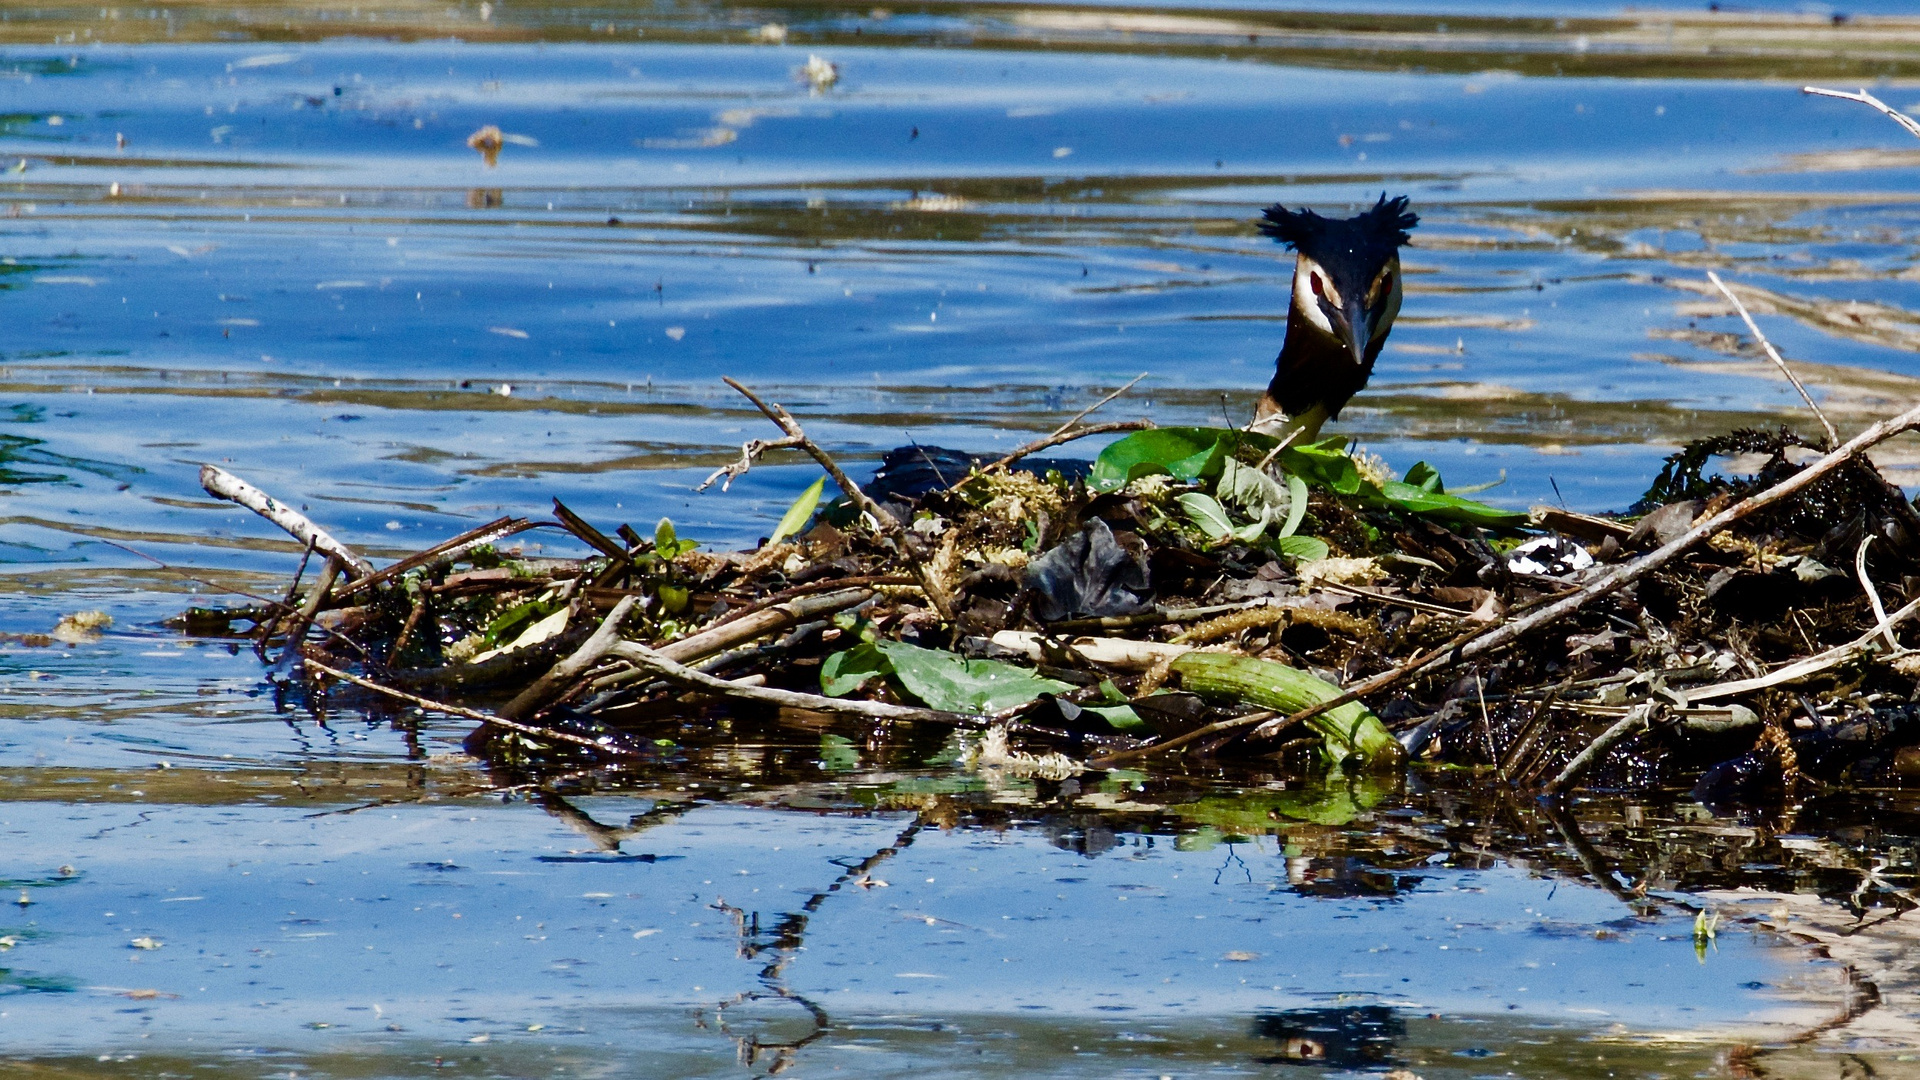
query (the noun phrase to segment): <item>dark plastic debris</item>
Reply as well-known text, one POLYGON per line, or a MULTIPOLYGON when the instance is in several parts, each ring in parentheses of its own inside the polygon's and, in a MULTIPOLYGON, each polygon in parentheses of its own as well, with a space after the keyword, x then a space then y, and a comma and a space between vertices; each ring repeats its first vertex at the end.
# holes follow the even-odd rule
POLYGON ((1038 619, 1049 622, 1075 618, 1132 615, 1146 610, 1154 599, 1146 561, 1120 544, 1105 521, 1096 517, 1077 533, 1030 563, 1024 582, 1033 595, 1032 612, 1038 619))

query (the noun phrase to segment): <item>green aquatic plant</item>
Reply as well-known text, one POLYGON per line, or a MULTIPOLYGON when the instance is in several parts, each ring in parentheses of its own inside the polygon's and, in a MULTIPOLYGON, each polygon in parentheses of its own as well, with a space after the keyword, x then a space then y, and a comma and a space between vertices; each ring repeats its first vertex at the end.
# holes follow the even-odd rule
MULTIPOLYGON (((1436 469, 1422 461, 1409 468, 1406 481, 1365 476, 1338 438, 1286 447, 1273 456, 1289 485, 1296 480, 1364 506, 1432 519, 1445 524, 1513 528, 1527 521, 1526 513, 1502 509, 1447 493, 1436 469)), ((1250 493, 1241 468, 1243 455, 1260 462, 1280 444, 1271 437, 1233 429, 1209 428, 1157 428, 1128 435, 1102 450, 1089 475, 1089 487, 1098 492, 1114 491, 1141 477, 1161 474, 1213 489, 1217 497, 1225 483, 1231 499, 1250 493)))

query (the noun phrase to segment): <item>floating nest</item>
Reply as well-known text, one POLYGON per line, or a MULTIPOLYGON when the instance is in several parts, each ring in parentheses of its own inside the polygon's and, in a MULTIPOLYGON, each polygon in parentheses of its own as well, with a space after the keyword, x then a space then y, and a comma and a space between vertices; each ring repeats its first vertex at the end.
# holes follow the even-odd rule
POLYGON ((379 570, 288 507, 216 468, 202 474, 207 490, 257 509, 309 546, 283 603, 185 612, 189 632, 247 636, 308 708, 432 709, 477 720, 469 749, 522 774, 600 767, 694 741, 726 741, 737 722, 761 718, 854 736, 918 737, 960 765, 1059 780, 1120 769, 1190 770, 1240 758, 1283 770, 1397 770, 1421 761, 1472 767, 1520 790, 1691 788, 1710 803, 1777 804, 1824 784, 1889 784, 1920 773, 1920 657, 1899 642, 1900 626, 1920 605, 1920 515, 1859 451, 1920 419, 1883 423, 1836 454, 1789 431, 1742 430, 1693 443, 1672 455, 1632 513, 1603 517, 1544 508, 1521 514, 1462 497, 1422 463, 1400 478, 1333 441, 1296 446, 1240 431, 1123 423, 1074 426, 996 462, 930 446, 894 450, 871 479, 858 484, 782 409, 741 388, 783 430, 708 481, 733 480, 770 448, 804 450, 827 472, 751 550, 712 552, 678 536, 672 524, 604 529, 555 502, 551 520, 502 518, 379 570), (533 557, 515 539, 533 529, 566 530, 591 552, 578 559, 533 557), (1079 437, 1122 431, 1092 463, 1030 456, 1079 437))

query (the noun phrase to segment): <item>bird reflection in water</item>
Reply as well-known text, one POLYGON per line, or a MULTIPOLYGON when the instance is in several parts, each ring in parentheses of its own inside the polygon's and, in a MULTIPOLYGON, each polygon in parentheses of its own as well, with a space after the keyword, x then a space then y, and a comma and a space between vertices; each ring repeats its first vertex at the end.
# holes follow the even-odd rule
POLYGON ((1260 1064, 1292 1064, 1334 1069, 1370 1069, 1392 1064, 1395 1044, 1406 1035, 1405 1021, 1393 1010, 1381 1005, 1299 1009, 1257 1014, 1253 1022, 1253 1036, 1278 1043, 1278 1053, 1256 1059, 1260 1064))

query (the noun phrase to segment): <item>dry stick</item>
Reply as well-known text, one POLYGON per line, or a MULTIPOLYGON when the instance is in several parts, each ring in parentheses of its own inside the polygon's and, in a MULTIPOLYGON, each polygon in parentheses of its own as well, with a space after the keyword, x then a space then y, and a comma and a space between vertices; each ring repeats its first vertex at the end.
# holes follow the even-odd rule
MULTIPOLYGON (((1165 741, 1131 749, 1118 751, 1090 759, 1086 762, 1090 768, 1101 769, 1174 750, 1213 735, 1241 730, 1249 726, 1273 720, 1278 714, 1264 710, 1213 723, 1165 741)), ((1291 725, 1283 724, 1282 729, 1291 725)))
POLYGON ((804 440, 788 437, 776 440, 751 439, 742 444, 740 461, 715 470, 695 489, 696 493, 703 492, 723 476, 726 478, 722 485, 723 492, 729 491, 731 482, 748 472, 751 468, 767 451, 775 449, 794 449, 802 447, 804 440))
POLYGON ((927 721, 966 727, 986 726, 987 717, 853 699, 842 699, 807 693, 757 686, 748 686, 711 676, 665 658, 653 650, 632 642, 620 642, 609 651, 609 655, 626 661, 658 677, 725 697, 765 704, 828 713, 837 713, 882 720, 927 721))
POLYGON ((315 545, 309 541, 281 603, 282 610, 275 610, 267 621, 257 626, 258 636, 255 646, 256 655, 264 662, 266 658, 265 651, 268 642, 277 630, 285 613, 295 610, 293 605, 306 569, 315 550, 315 545))
POLYGON ((309 627, 326 602, 332 586, 343 571, 343 560, 336 554, 329 554, 327 560, 312 592, 289 624, 281 658, 283 662, 291 656, 296 655, 309 627))
POLYGON ((1866 104, 1888 116, 1911 134, 1920 137, 1920 123, 1887 105, 1862 88, 1859 94, 1811 86, 1807 86, 1802 88, 1805 94, 1842 99, 1866 104))
POLYGON ((1543 730, 1551 708, 1555 703, 1563 687, 1551 688, 1540 700, 1515 739, 1510 743, 1506 752, 1496 764, 1496 774, 1503 783, 1512 783, 1523 764, 1529 756, 1535 742, 1543 730))
MULTIPOLYGON (((797 624, 859 606, 875 595, 868 589, 849 589, 842 591, 800 598, 766 608, 747 616, 660 646, 653 650, 660 657, 676 663, 692 664, 747 642, 791 627, 797 624)), ((625 671, 595 679, 593 689, 602 690, 652 676, 643 671, 625 671)))
POLYGON ((904 586, 917 584, 911 576, 898 574, 872 574, 823 579, 799 585, 757 597, 745 597, 741 606, 727 611, 706 625, 706 629, 713 629, 770 607, 802 596, 841 588, 881 586, 904 586))
POLYGON ((1479 707, 1479 731, 1491 761, 1497 768, 1500 758, 1499 753, 1493 742, 1490 717, 1484 693, 1484 686, 1480 671, 1475 669, 1475 684, 1479 707))
MULTIPOLYGON (((253 600, 283 615, 292 613, 294 609, 289 605, 206 578, 191 574, 137 549, 109 539, 96 538, 96 542, 103 543, 153 563, 161 569, 177 575, 186 580, 195 582, 223 592, 253 600)), ((325 633, 350 649, 369 659, 367 651, 361 644, 330 628, 322 627, 325 633)))
POLYGON ((621 600, 582 645, 572 654, 555 663, 551 668, 498 710, 498 716, 513 721, 534 713, 556 699, 586 672, 601 661, 612 647, 621 640, 619 633, 621 625, 639 603, 639 597, 629 596, 621 600))
POLYGON ((1295 428, 1279 441, 1262 459, 1256 466, 1257 471, 1264 472, 1274 459, 1282 452, 1294 443, 1304 432, 1305 428, 1295 428))
POLYGON ((1694 702, 1739 696, 1808 677, 1843 663, 1869 650, 1876 638, 1884 634, 1891 638, 1891 629, 1920 610, 1920 599, 1916 599, 1880 620, 1874 627, 1854 640, 1788 664, 1765 675, 1683 691, 1687 701, 1694 702))
POLYGON ((765 608, 736 620, 696 633, 659 647, 655 650, 668 659, 685 663, 723 651, 736 645, 804 621, 832 614, 862 604, 875 595, 872 589, 852 588, 801 597, 765 608))
POLYGON ((1074 433, 1068 438, 1060 438, 1071 432, 1082 419, 1124 394, 1148 376, 1149 372, 1143 372, 1127 383, 1079 412, 1042 439, 1037 440, 990 464, 980 471, 987 472, 1003 468, 1013 461, 1042 449, 1092 433, 1093 426, 1109 430, 1120 430, 1109 425, 1091 425, 1087 430, 1074 433))
POLYGON ((1144 419, 1131 421, 1116 421, 1084 426, 1062 433, 1058 432, 1023 445, 1001 458, 982 468, 981 472, 1002 469, 1027 456, 1063 444, 1099 434, 1150 430, 1156 427, 1153 421, 1144 419))
POLYGON ((1629 736, 1647 728, 1654 710, 1664 707, 1664 703, 1648 702, 1635 707, 1624 717, 1601 733, 1570 761, 1556 777, 1544 786, 1548 794, 1559 795, 1574 783, 1615 745, 1629 736))
POLYGON ((376 571, 371 563, 322 529, 302 514, 234 475, 209 464, 202 467, 200 475, 201 485, 210 495, 233 502, 252 510, 302 542, 311 544, 322 552, 339 557, 346 568, 352 570, 355 577, 369 576, 376 571))
POLYGON ((1749 496, 1691 528, 1686 534, 1644 556, 1609 570, 1589 584, 1517 619, 1470 631, 1441 646, 1367 680, 1340 695, 1283 718, 1288 725, 1311 718, 1374 693, 1475 658, 1509 644, 1584 607, 1589 601, 1615 592, 1667 564, 1700 541, 1761 510, 1787 498, 1850 461, 1865 450, 1899 434, 1920 428, 1920 406, 1871 426, 1850 441, 1771 488, 1749 496))
POLYGON ((336 592, 336 598, 344 598, 363 590, 396 578, 412 570, 439 561, 452 562, 476 548, 542 525, 522 518, 503 517, 458 535, 392 564, 368 577, 357 580, 336 592))
POLYGON ((1161 608, 1132 615, 1096 617, 1063 620, 1047 624, 1049 634, 1079 633, 1092 630, 1108 630, 1127 629, 1200 619, 1268 606, 1282 606, 1271 602, 1267 597, 1248 601, 1188 608, 1161 608))
POLYGON ((573 744, 607 756, 635 758, 644 756, 603 744, 582 736, 510 720, 488 713, 426 698, 377 683, 334 668, 309 658, 302 660, 304 666, 345 682, 422 708, 471 719, 521 734, 545 740, 573 744))
MULTIPOLYGON (((1836 430, 1802 383, 1786 364, 1782 356, 1766 337, 1742 303, 1716 273, 1709 271, 1707 277, 1733 305, 1769 357, 1794 387, 1822 425, 1826 435, 1828 449, 1838 445, 1839 438, 1836 430)), ((1901 522, 1915 540, 1920 540, 1920 515, 1898 488, 1873 469, 1869 469, 1872 478, 1886 491, 1901 522)))
POLYGON ((1734 307, 1767 355, 1800 395, 1824 429, 1829 447, 1837 446, 1840 442, 1837 431, 1801 381, 1790 369, 1781 355, 1760 329, 1748 310, 1716 273, 1710 270, 1707 274, 1708 279, 1734 307))
POLYGON ((625 546, 605 534, 567 507, 556 497, 553 501, 556 518, 563 528, 582 541, 614 561, 629 561, 631 557, 625 546))
POLYGON ((1141 374, 1078 413, 1053 431, 1052 435, 1057 436, 1070 430, 1081 420, 1110 402, 1121 396, 1148 376, 1148 371, 1141 374))
MULTIPOLYGON (((729 376, 722 380, 749 399, 799 447, 811 456, 828 473, 856 507, 871 518, 882 533, 905 545, 904 532, 897 520, 869 497, 840 466, 837 461, 808 436, 794 418, 781 406, 763 401, 756 393, 729 376)), ((950 600, 946 590, 931 571, 930 560, 910 558, 910 567, 941 619, 951 622, 953 618, 950 600)))
MULTIPOLYGON (((1862 540, 1856 554, 1856 573, 1867 596, 1876 620, 1883 625, 1887 623, 1888 616, 1881 598, 1868 573, 1866 560, 1867 550, 1874 538, 1874 534, 1867 534, 1862 540)), ((1899 651, 1901 647, 1894 635, 1890 626, 1885 629, 1885 639, 1890 648, 1899 651)))
POLYGON ((403 652, 420 620, 425 614, 429 605, 430 593, 426 590, 421 590, 389 652, 390 658, 397 659, 403 652))
POLYGON ((1463 619, 1473 618, 1474 611, 1433 603, 1341 583, 1323 582, 1319 587, 1331 591, 1340 592, 1376 601, 1384 605, 1405 607, 1410 610, 1421 611, 1463 619))

